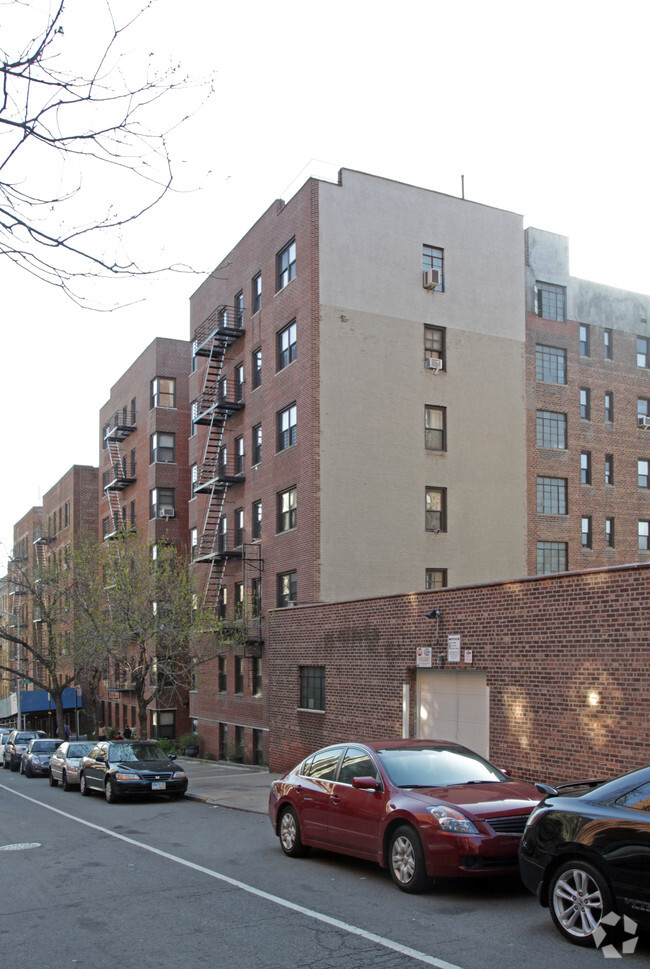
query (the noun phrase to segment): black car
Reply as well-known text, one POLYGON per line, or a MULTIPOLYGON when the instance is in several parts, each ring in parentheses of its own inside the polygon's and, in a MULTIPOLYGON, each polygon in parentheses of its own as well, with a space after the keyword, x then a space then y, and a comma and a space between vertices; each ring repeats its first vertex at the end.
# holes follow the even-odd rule
POLYGON ((37 738, 43 738, 47 735, 42 731, 28 731, 13 729, 4 746, 3 761, 3 768, 18 772, 20 765, 22 755, 27 748, 31 740, 37 738))
POLYGON ((27 748, 22 754, 20 762, 20 773, 25 775, 30 778, 37 776, 47 776, 49 772, 50 757, 61 743, 61 741, 54 739, 43 739, 37 738, 31 740, 27 748))
POLYGON ((187 790, 188 778, 182 768, 174 763, 175 755, 168 756, 155 741, 133 740, 129 741, 105 741, 97 743, 81 761, 79 777, 80 793, 86 797, 94 791, 102 792, 110 804, 123 795, 154 794, 165 794, 175 798, 182 798, 187 790))
POLYGON ((650 766, 611 780, 561 786, 558 790, 539 784, 538 789, 547 796, 531 813, 519 849, 520 870, 523 882, 550 911, 554 923, 565 938, 578 945, 600 947, 618 933, 629 946, 637 926, 650 930, 650 766))

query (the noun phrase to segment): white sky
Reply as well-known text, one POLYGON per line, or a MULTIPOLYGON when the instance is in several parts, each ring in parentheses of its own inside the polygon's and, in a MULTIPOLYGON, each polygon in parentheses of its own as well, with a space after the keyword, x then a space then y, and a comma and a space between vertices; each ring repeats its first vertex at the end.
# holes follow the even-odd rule
MULTIPOLYGON (((196 190, 170 198, 137 231, 139 245, 152 264, 183 260, 202 272, 213 268, 276 197, 288 198, 311 173, 333 179, 343 166, 460 196, 462 174, 467 198, 523 214, 525 223, 570 236, 571 274, 639 292, 650 293, 647 238, 650 204, 648 102, 650 5, 644 0, 546 0, 411 0, 381 5, 375 0, 282 0, 158 0, 144 25, 143 53, 179 60, 196 79, 216 71, 216 94, 181 131, 174 146, 183 185, 196 190)), ((189 338, 189 296, 203 278, 174 274, 141 284, 111 283, 110 303, 140 300, 129 308, 106 314, 80 310, 58 291, 0 263, 0 425, 3 430, 3 458, 0 479, 0 571, 13 541, 13 526, 72 465, 99 463, 98 413, 114 383, 155 336, 189 338)), ((66 39, 79 19, 93 12, 100 0, 67 0, 66 39)))

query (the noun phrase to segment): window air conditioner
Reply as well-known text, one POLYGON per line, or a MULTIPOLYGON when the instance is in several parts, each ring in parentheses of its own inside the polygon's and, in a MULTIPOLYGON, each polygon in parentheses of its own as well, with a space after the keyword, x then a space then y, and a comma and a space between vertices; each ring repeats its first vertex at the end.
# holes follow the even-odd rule
POLYGON ((438 358, 425 358, 425 368, 430 369, 437 373, 442 367, 442 359, 438 358))
POLYGON ((423 272, 423 285, 424 289, 433 290, 440 285, 440 274, 438 269, 429 269, 424 271, 423 272))
POLYGON ((158 511, 158 517, 165 518, 171 518, 175 517, 175 509, 172 507, 161 507, 158 511))
POLYGON ((639 416, 638 421, 639 428, 650 429, 650 416, 639 416))

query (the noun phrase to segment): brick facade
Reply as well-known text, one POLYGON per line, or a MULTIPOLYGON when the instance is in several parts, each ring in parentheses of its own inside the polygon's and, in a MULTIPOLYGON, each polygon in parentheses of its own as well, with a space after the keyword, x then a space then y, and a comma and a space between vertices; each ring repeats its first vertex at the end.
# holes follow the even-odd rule
MULTIPOLYGON (((526 779, 553 782, 582 777, 609 776, 647 764, 650 758, 650 612, 650 563, 422 593, 276 610, 270 617, 271 656, 270 687, 272 695, 270 769, 286 770, 317 747, 347 739, 401 736, 403 683, 415 698, 417 646, 433 646, 435 625, 424 614, 434 606, 441 611, 438 649, 445 650, 448 635, 461 635, 461 662, 445 668, 486 671, 489 694, 489 759, 526 779), (325 711, 299 709, 299 667, 305 665, 324 666, 326 679, 325 711), (472 665, 463 662, 465 648, 472 651, 472 665)), ((414 706, 412 702, 409 735, 415 735, 414 706)))

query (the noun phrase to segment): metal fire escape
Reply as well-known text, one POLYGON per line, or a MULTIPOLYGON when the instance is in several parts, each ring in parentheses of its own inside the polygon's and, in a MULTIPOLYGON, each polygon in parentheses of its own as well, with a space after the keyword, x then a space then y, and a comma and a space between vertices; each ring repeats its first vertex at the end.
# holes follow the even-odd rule
POLYGON ((128 473, 126 455, 122 455, 120 446, 136 428, 136 416, 133 408, 129 416, 125 407, 121 414, 117 411, 104 428, 104 438, 109 455, 110 465, 103 475, 103 490, 108 500, 112 524, 112 535, 124 530, 126 526, 125 514, 120 501, 120 492, 136 481, 135 470, 133 466, 128 473))
POLYGON ((213 610, 215 617, 220 617, 220 599, 228 562, 233 559, 241 560, 244 574, 250 561, 254 574, 262 570, 261 554, 258 546, 254 555, 247 555, 245 545, 238 535, 229 536, 227 530, 226 501, 229 489, 245 482, 242 455, 228 453, 228 442, 225 435, 228 419, 244 408, 242 387, 229 387, 223 373, 226 351, 245 334, 241 310, 220 305, 197 329, 194 342, 194 354, 206 360, 202 390, 197 399, 193 419, 194 424, 207 427, 202 459, 197 469, 194 493, 208 495, 208 502, 199 525, 199 533, 194 562, 207 564, 209 568, 204 588, 204 604, 213 610))

